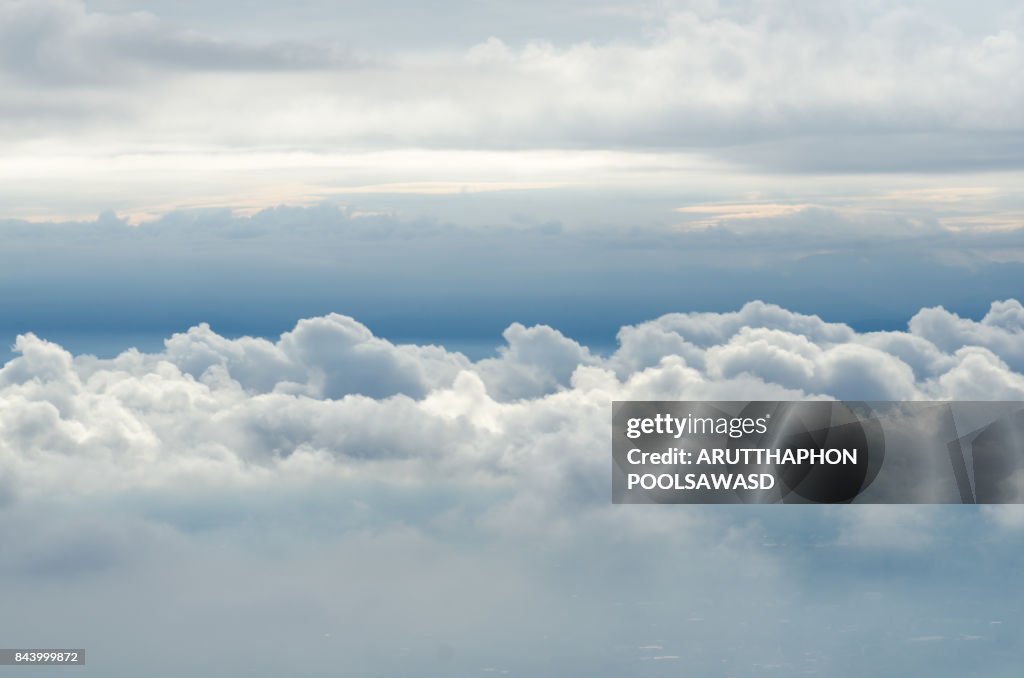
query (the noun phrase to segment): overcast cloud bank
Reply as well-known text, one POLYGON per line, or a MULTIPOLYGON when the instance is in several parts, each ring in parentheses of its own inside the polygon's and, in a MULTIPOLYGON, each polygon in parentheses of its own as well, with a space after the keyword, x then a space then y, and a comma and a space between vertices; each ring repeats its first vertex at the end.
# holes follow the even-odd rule
MULTIPOLYGON (((512 47, 497 36, 480 35, 466 44, 436 44, 408 51, 391 49, 372 69, 351 69, 352 61, 322 37, 297 43, 255 42, 185 30, 147 13, 101 13, 72 0, 20 1, 0 3, 0 76, 14 82, 17 105, 2 112, 23 133, 40 125, 19 117, 18 109, 87 113, 88 129, 112 142, 127 120, 131 143, 154 141, 220 146, 267 144, 322 149, 325 143, 459 147, 727 147, 799 137, 815 144, 804 153, 772 158, 770 148, 756 160, 792 166, 837 162, 813 154, 822 142, 857 164, 846 144, 870 137, 872 164, 919 168, 954 162, 975 145, 970 160, 986 167, 1019 166, 1022 49, 1020 8, 994 6, 984 13, 983 25, 967 28, 955 10, 906 2, 872 3, 843 2, 826 10, 813 3, 694 3, 648 8, 645 31, 603 42, 534 40, 512 47), (46 92, 51 85, 87 85, 58 104, 46 92), (902 134, 900 154, 887 153, 878 135, 902 134), (939 141, 956 130, 967 133, 950 146, 939 141), (131 74, 130 87, 108 89, 131 74), (102 105, 94 95, 96 86, 107 89, 102 105), (210 80, 205 74, 237 76, 210 80), (159 112, 145 101, 159 100, 159 112)), ((339 25, 335 37, 350 44, 364 42, 339 25)), ((372 54, 379 46, 367 43, 359 47, 372 54)))
POLYGON ((514 22, 503 7, 449 0, 436 6, 350 7, 324 2, 305 3, 293 13, 320 18, 298 26, 263 4, 211 8, 150 2, 142 13, 131 3, 64 0, 2 0, 0 7, 0 150, 4 155, 0 200, 11 195, 12 216, 79 217, 108 207, 148 216, 195 204, 259 208, 286 201, 310 203, 337 192, 438 190, 422 184, 557 187, 572 183, 606 191, 640 186, 735 200, 752 191, 805 201, 850 191, 822 176, 841 174, 883 190, 920 187, 918 173, 947 186, 995 185, 1019 193, 1024 137, 1019 111, 1024 100, 1024 17, 1016 3, 999 1, 966 8, 956 3, 884 2, 657 2, 628 8, 612 3, 517 4, 514 22))

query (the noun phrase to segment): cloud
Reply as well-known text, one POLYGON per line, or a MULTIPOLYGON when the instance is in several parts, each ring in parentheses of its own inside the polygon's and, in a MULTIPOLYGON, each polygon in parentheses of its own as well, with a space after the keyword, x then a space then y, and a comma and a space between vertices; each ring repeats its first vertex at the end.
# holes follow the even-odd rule
POLYGON ((0 153, 0 200, 9 216, 75 218, 113 208, 142 218, 188 207, 227 206, 253 211, 283 202, 313 204, 326 198, 360 196, 378 212, 401 205, 473 212, 468 222, 495 218, 479 204, 487 200, 518 216, 551 222, 612 219, 636 225, 675 221, 691 228, 727 224, 734 235, 761 229, 815 231, 824 220, 875 234, 912 238, 934 226, 1014 230, 1021 225, 1020 174, 1024 131, 1019 122, 1022 21, 1012 4, 989 3, 969 13, 946 3, 924 7, 915 2, 842 3, 831 22, 806 2, 676 3, 598 9, 574 2, 559 4, 557 20, 536 4, 516 9, 531 18, 509 22, 503 9, 449 0, 459 20, 442 22, 427 9, 402 7, 402 29, 380 8, 308 3, 300 13, 319 17, 297 27, 278 6, 201 8, 196 3, 150 3, 154 13, 125 13, 123 2, 0 2, 0 153), (588 35, 572 17, 610 16, 599 34, 588 35))
POLYGON ((1016 370, 1024 369, 1024 308, 1018 300, 1010 300, 993 303, 990 310, 979 323, 947 312, 940 308, 922 310, 910 320, 910 332, 929 340, 944 351, 952 351, 972 346, 988 348, 1016 370))
POLYGON ((255 46, 172 27, 154 15, 146 12, 111 14, 90 11, 78 0, 4 0, 0 5, 0 71, 21 80, 20 86, 69 86, 138 81, 155 71, 168 70, 202 71, 301 70, 350 65, 352 61, 348 56, 320 46, 298 43, 255 46))
POLYGON ((224 339, 203 325, 191 329, 185 334, 176 335, 167 341, 167 357, 189 375, 198 378, 214 365, 223 366, 226 377, 236 380, 245 388, 260 392, 297 390, 304 394, 322 398, 335 398, 354 393, 379 398, 399 393, 422 397, 433 385, 445 380, 450 381, 458 371, 469 364, 465 359, 436 347, 396 346, 373 336, 366 327, 345 316, 333 315, 300 321, 295 330, 282 336, 277 345, 262 339, 245 338, 233 341, 224 339))
MULTIPOLYGON (((885 635, 999 636, 989 622, 1015 612, 996 577, 957 579, 977 563, 1015 562, 1001 531, 1020 528, 1016 513, 992 512, 981 521, 947 509, 896 512, 890 507, 814 507, 768 514, 743 507, 611 506, 608 491, 609 416, 612 399, 868 397, 959 398, 984 390, 992 397, 1024 397, 1024 377, 1007 365, 1011 343, 940 348, 914 330, 869 334, 760 301, 728 313, 677 313, 623 328, 615 352, 595 352, 550 327, 512 324, 497 355, 475 361, 441 347, 396 344, 376 336, 353 318, 334 314, 304 320, 275 340, 222 337, 203 324, 169 338, 160 352, 130 350, 110 359, 78 355, 29 333, 17 339, 17 356, 0 368, 0 542, 0 584, 25 612, 17 622, 0 622, 4 636, 25 643, 45 631, 86 645, 96 675, 133 676, 158 657, 157 677, 216 666, 220 675, 278 675, 283 644, 303 651, 289 664, 311 674, 327 672, 323 654, 341 653, 362 672, 391 666, 429 676, 507 666, 530 675, 610 675, 606 666, 632 666, 631 675, 658 677, 646 647, 659 645, 657 656, 685 656, 691 666, 720 669, 722 653, 751 665, 775 663, 795 668, 834 667, 833 676, 904 661, 916 672, 934 668, 932 661, 909 659, 885 635), (850 655, 850 639, 878 641, 873 659, 850 655), (161 644, 169 633, 192 649, 172 657, 161 644), (752 627, 742 647, 730 647, 738 619, 752 627), (943 611, 952 599, 968 610, 951 622, 943 611), (845 610, 842 634, 830 629, 835 609, 845 610), (555 658, 535 659, 557 639, 555 658), (274 648, 253 658, 254 643, 274 648)), ((928 315, 957 321, 978 334, 995 327, 1014 333, 1006 300, 977 322, 928 308, 928 315)), ((980 650, 970 659, 998 673, 1001 656, 980 650)))
MULTIPOLYGON (((570 42, 518 41, 481 33, 468 44, 432 43, 405 50, 365 43, 363 51, 377 56, 371 69, 345 69, 357 60, 310 32, 288 42, 257 44, 170 27, 153 14, 98 14, 78 2, 3 3, 0 67, 12 76, 9 148, 59 138, 61 150, 75 154, 138 153, 182 145, 217 155, 238 150, 356 148, 701 150, 714 159, 703 164, 767 167, 777 171, 1018 170, 1022 135, 1018 112, 1022 58, 1020 18, 998 6, 979 12, 971 28, 956 11, 907 3, 843 3, 840 22, 825 21, 804 3, 748 3, 654 10, 645 14, 646 32, 570 42), (73 106, 89 134, 66 135, 66 123, 28 123, 17 112, 73 106), (210 79, 204 73, 232 71, 235 77, 210 79), (65 85, 57 97, 40 85, 65 85), (102 85, 102 97, 90 88, 89 83, 102 85)), ((372 185, 409 180, 380 176, 372 185)))
MULTIPOLYGON (((127 491, 136 484, 156 488, 186 483, 239 485, 291 482, 322 474, 343 483, 479 483, 499 492, 514 487, 525 494, 512 504, 541 502, 525 512, 549 511, 548 501, 559 501, 567 513, 605 505, 608 410, 613 399, 734 399, 828 397, 851 399, 1024 399, 1024 377, 1012 367, 1023 330, 1012 320, 1018 301, 997 302, 980 322, 960 318, 940 308, 921 311, 906 332, 858 333, 848 327, 755 301, 732 313, 676 313, 621 330, 619 349, 603 357, 549 327, 512 324, 504 334, 507 343, 495 357, 474 361, 442 347, 398 344, 376 337, 356 320, 336 314, 303 320, 276 341, 253 338, 226 339, 203 324, 168 339, 162 352, 127 351, 112 359, 78 356, 31 334, 18 337, 15 357, 0 370, 0 445, 5 451, 5 474, 20 479, 14 497, 43 496, 58 483, 64 492, 127 491), (934 328, 951 323, 965 335, 983 338, 996 331, 1005 340, 983 346, 944 342, 934 328)), ((505 525, 499 501, 484 517, 505 525)))
POLYGON ((94 214, 110 207, 133 215, 166 215, 134 227, 105 212, 100 220, 0 223, 0 322, 19 338, 0 370, 0 636, 11 646, 87 647, 89 676, 534 675, 659 677, 680 657, 694 674, 1018 675, 1017 599, 1005 594, 1021 549, 1006 532, 1021 529, 1020 512, 972 507, 614 507, 609 500, 609 405, 614 398, 1024 398, 1020 280, 1021 14, 985 7, 843 2, 825 12, 812 2, 697 2, 655 6, 516 4, 514 21, 493 3, 472 3, 473 23, 449 7, 149 3, 155 14, 119 12, 124 2, 0 2, 0 200, 13 215, 94 214), (136 330, 168 336, 161 347, 140 347, 98 359, 79 348, 72 332, 91 331, 119 342, 136 330), (505 343, 492 355, 425 344, 458 336, 505 343), (903 638, 976 639, 908 654, 903 638), (296 35, 264 17, 305 13, 315 20, 296 35), (288 200, 313 204, 340 196, 360 206, 259 209, 288 200), (580 12, 612 16, 598 37, 580 28, 580 12))

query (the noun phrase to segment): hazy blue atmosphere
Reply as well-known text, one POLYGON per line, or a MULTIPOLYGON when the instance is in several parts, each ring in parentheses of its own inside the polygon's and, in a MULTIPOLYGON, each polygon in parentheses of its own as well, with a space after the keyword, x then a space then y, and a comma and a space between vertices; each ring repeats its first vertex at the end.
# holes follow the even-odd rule
POLYGON ((0 648, 86 648, 86 667, 32 668, 32 676, 578 676, 1019 677, 1024 513, 1014 506, 621 506, 610 504, 612 400, 1024 399, 1024 13, 1019 2, 710 0, 639 2, 258 2, 0 0, 0 648))
POLYGON ((17 333, 31 331, 78 351, 98 351, 109 356, 140 341, 155 349, 173 333, 204 321, 223 334, 276 337, 300 318, 338 312, 353 316, 380 335, 401 342, 436 343, 488 352, 501 343, 501 332, 509 323, 547 324, 596 349, 613 349, 618 328, 676 311, 734 310, 755 298, 866 330, 905 329, 908 319, 923 307, 935 306, 979 318, 993 301, 1018 295, 1024 267, 1018 260, 996 261, 992 257, 1019 245, 1016 232, 950 234, 936 226, 913 228, 898 223, 867 236, 826 210, 771 221, 752 233, 738 234, 725 229, 690 232, 661 227, 631 228, 624 224, 568 228, 559 223, 469 228, 425 217, 353 216, 351 210, 329 205, 315 208, 272 208, 249 217, 232 217, 228 212, 177 212, 141 226, 129 226, 108 215, 95 222, 48 224, 9 222, 0 226, 5 238, 0 280, 8 292, 0 301, 0 327, 11 344, 17 333))

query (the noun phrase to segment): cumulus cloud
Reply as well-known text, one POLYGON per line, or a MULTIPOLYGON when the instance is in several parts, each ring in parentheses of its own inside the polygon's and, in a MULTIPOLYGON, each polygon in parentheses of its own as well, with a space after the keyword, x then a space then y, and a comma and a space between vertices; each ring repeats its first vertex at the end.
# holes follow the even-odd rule
POLYGON ((208 325, 201 325, 166 341, 166 355, 171 362, 193 377, 200 378, 211 366, 220 365, 225 369, 224 375, 239 382, 245 388, 259 392, 294 390, 318 398, 337 398, 353 393, 379 398, 399 393, 420 397, 434 385, 446 379, 450 381, 458 371, 469 364, 459 354, 451 354, 438 347, 396 346, 373 336, 367 328, 347 316, 333 315, 300 321, 294 331, 284 334, 276 344, 260 339, 227 340, 211 331, 208 325))
POLYGON ((1017 299, 992 303, 991 309, 979 323, 947 312, 939 308, 922 310, 910 320, 910 329, 913 334, 929 340, 944 351, 954 351, 973 346, 988 348, 1017 371, 1024 369, 1024 343, 1020 340, 1024 334, 1024 308, 1017 299))
POLYGON ((736 399, 826 397, 846 399, 1024 399, 1024 376, 1013 368, 1024 329, 1014 322, 1019 301, 996 302, 981 321, 966 320, 940 308, 921 310, 905 332, 859 333, 846 326, 755 301, 732 313, 676 313, 621 330, 619 349, 603 357, 547 326, 511 325, 498 356, 474 361, 442 347, 393 343, 375 336, 355 319, 335 314, 301 321, 276 341, 254 338, 226 339, 203 324, 168 339, 161 353, 125 352, 111 360, 77 355, 31 334, 18 337, 15 357, 0 370, 0 437, 6 474, 18 479, 18 495, 46 492, 51 483, 61 483, 66 492, 181 483, 262 483, 279 477, 300 479, 321 473, 361 482, 425 483, 439 480, 531 489, 514 502, 568 501, 577 508, 605 504, 608 412, 613 399, 736 399))
MULTIPOLYGON (((622 329, 615 352, 595 352, 548 326, 510 325, 497 355, 475 361, 442 347, 397 344, 375 336, 355 319, 335 314, 303 320, 276 340, 222 337, 203 324, 168 338, 161 352, 126 351, 110 360, 76 354, 30 333, 17 338, 17 355, 0 369, 0 577, 12 604, 25 607, 16 627, 0 620, 5 637, 29 643, 45 631, 87 644, 95 675, 127 677, 159 657, 158 677, 216 666, 221 675, 276 675, 283 660, 277 649, 254 658, 253 643, 304 649, 290 664, 312 674, 327 671, 323 657, 339 653, 365 672, 387 666, 431 676, 509 666, 530 675, 607 674, 607 665, 632 667, 631 675, 658 677, 643 648, 656 645, 712 672, 724 653, 745 664, 777 663, 796 669, 866 667, 865 659, 849 655, 849 639, 876 640, 878 662, 901 661, 887 636, 893 629, 916 637, 943 632, 999 639, 992 622, 1014 611, 993 577, 951 584, 965 569, 963 544, 993 545, 993 533, 948 509, 894 512, 888 507, 760 507, 789 513, 750 513, 747 507, 612 506, 609 495, 609 424, 612 399, 903 398, 1024 397, 1024 376, 1010 367, 1013 344, 938 345, 916 331, 865 333, 760 301, 729 313, 675 313, 622 329), (952 597, 972 610, 984 599, 985 613, 965 612, 951 628, 944 608, 952 597), (754 627, 742 648, 726 648, 739 619, 754 627), (172 635, 191 652, 172 656, 152 643, 172 635), (533 660, 555 637, 564 657, 533 660), (843 633, 829 632, 833 609, 843 610, 843 633), (899 574, 864 578, 864 570, 899 574), (98 600, 108 616, 96 621, 98 600)), ((964 337, 1022 330, 1005 319, 1019 303, 1000 301, 979 321, 934 308, 926 314, 953 323, 964 337)), ((982 527, 1020 529, 1016 513, 992 510, 982 527)), ((978 665, 1000 668, 999 659, 985 653, 978 665)))

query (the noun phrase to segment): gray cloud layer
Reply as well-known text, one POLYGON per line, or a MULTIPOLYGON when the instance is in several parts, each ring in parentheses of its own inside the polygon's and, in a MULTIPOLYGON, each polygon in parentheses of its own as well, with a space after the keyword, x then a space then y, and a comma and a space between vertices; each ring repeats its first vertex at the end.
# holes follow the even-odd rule
POLYGON ((168 25, 153 14, 138 12, 127 14, 105 14, 88 11, 82 3, 72 1, 12 2, 5 0, 0 6, 0 71, 19 78, 22 86, 52 86, 101 85, 124 80, 151 77, 163 70, 258 71, 301 70, 348 65, 347 57, 320 46, 296 43, 255 46, 226 39, 218 39, 168 25))
MULTIPOLYGON (((713 149, 719 159, 785 170, 875 171, 1020 168, 1022 130, 1020 123, 1022 52, 1020 12, 992 5, 966 28, 957 11, 912 3, 843 3, 827 12, 810 3, 702 3, 637 12, 650 29, 625 38, 562 43, 539 40, 513 45, 483 33, 467 44, 439 45, 374 54, 375 68, 346 70, 353 60, 316 33, 285 44, 213 37, 174 28, 150 14, 96 14, 78 2, 3 2, 0 72, 7 75, 9 145, 63 136, 59 126, 32 127, 18 111, 49 110, 59 102, 40 84, 64 84, 59 103, 87 122, 87 140, 116 152, 143 151, 172 142, 206 150, 357 147, 713 149), (93 85, 130 75, 132 86, 97 91, 93 85), (238 72, 213 82, 202 74, 238 72)), ((69 147, 84 143, 67 137, 69 147)))

